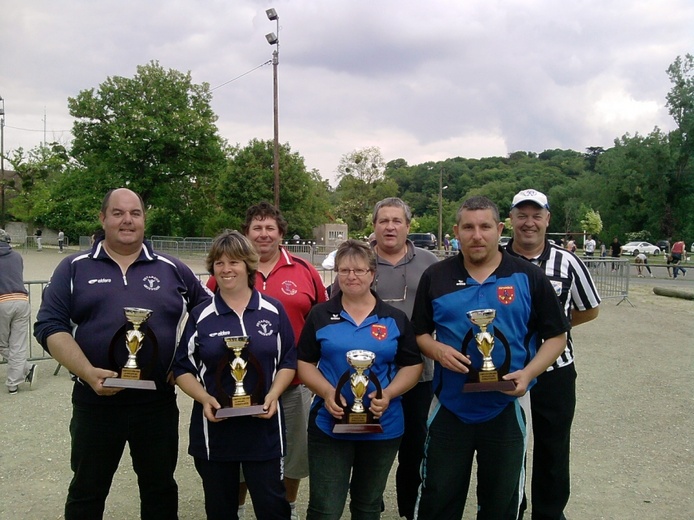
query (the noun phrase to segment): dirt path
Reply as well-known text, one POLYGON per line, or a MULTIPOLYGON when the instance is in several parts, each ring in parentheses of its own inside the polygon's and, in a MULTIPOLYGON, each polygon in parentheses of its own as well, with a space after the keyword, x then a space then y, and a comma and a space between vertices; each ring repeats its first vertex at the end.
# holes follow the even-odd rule
MULTIPOLYGON (((628 301, 616 306, 616 300, 604 301, 598 320, 577 328, 578 407, 573 432, 573 495, 566 512, 569 519, 655 519, 682 520, 694 518, 694 457, 692 441, 694 418, 692 382, 694 378, 694 302, 656 296, 651 292, 656 281, 633 286, 628 301)), ((11 396, 0 390, 0 433, 4 440, 0 454, 0 518, 40 519, 61 519, 66 490, 70 478, 68 425, 71 412, 69 379, 65 369, 53 377, 54 361, 40 361, 37 388, 11 396)), ((179 396, 181 411, 181 445, 177 477, 180 488, 180 519, 204 519, 202 489, 190 457, 186 453, 190 398, 179 396)), ((138 518, 138 495, 135 475, 125 454, 108 499, 106 517, 119 520, 138 518)), ((25 279, 46 279, 62 256, 51 252, 42 256, 37 253, 25 255, 25 279)), ((393 478, 387 487, 385 519, 397 519, 393 478)), ((300 494, 300 509, 305 511, 309 483, 304 481, 300 494)), ((474 519, 474 498, 470 499, 464 519, 474 519)), ((687 277, 679 288, 694 292, 694 281, 687 277)), ((190 263, 196 272, 202 272, 201 260, 190 263)), ((5 379, 7 365, 0 365, 0 378, 5 379)))

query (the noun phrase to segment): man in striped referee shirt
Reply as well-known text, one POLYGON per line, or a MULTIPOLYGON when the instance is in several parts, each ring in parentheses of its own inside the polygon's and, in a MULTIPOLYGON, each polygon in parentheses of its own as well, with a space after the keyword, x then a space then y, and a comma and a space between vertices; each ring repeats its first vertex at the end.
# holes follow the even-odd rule
MULTIPOLYGON (((548 370, 537 378, 537 382, 530 393, 534 439, 531 493, 533 520, 559 520, 565 518, 563 511, 570 497, 570 433, 576 404, 574 355, 572 338, 569 331, 565 351, 548 370)), ((552 284, 573 327, 594 319, 598 316, 600 299, 588 269, 576 255, 547 240, 546 231, 550 221, 549 201, 543 193, 529 189, 518 192, 513 198, 510 215, 514 235, 506 248, 509 253, 526 259, 542 268, 552 284)), ((520 519, 524 516, 525 502, 521 510, 520 519)))

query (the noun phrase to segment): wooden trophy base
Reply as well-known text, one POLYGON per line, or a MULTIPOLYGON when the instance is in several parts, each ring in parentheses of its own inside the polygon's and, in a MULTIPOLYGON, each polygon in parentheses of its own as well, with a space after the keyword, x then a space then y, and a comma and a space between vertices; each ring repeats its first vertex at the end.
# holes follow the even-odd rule
POLYGON ((251 406, 231 407, 227 407, 219 409, 215 413, 215 418, 221 419, 222 418, 242 416, 255 415, 261 415, 266 413, 263 408, 263 405, 249 405, 251 406))
POLYGON ((500 379, 497 371, 489 371, 485 372, 478 372, 478 381, 469 381, 464 384, 462 392, 464 393, 475 392, 504 391, 511 391, 515 389, 515 383, 512 381, 508 381, 500 379))
POLYGON ((156 385, 154 381, 150 380, 140 380, 140 369, 127 369, 123 368, 121 372, 121 377, 113 378, 106 378, 104 381, 103 386, 109 388, 128 388, 146 390, 156 390, 156 385))
POLYGON ((376 420, 370 412, 359 413, 351 412, 346 412, 341 422, 335 424, 332 431, 338 434, 348 433, 353 434, 376 433, 383 433, 383 426, 376 420))

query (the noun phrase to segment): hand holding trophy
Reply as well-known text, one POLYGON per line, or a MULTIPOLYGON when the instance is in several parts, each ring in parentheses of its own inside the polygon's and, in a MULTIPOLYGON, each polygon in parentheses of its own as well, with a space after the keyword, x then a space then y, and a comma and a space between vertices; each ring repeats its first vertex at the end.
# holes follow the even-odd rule
MULTIPOLYGON (((230 396, 225 395, 221 383, 222 370, 218 369, 218 385, 219 391, 218 400, 222 403, 228 402, 229 406, 224 407, 216 411, 215 418, 224 418, 233 416, 256 415, 265 413, 262 404, 252 404, 252 397, 246 391, 244 385, 244 381, 248 372, 249 362, 243 359, 242 354, 244 350, 248 347, 249 341, 249 336, 230 336, 224 338, 226 347, 234 356, 228 363, 230 372, 232 377, 235 382, 234 393, 230 396)), ((260 388, 262 384, 262 380, 260 377, 256 388, 260 388)), ((227 366, 223 359, 219 367, 227 366)), ((251 354, 249 354, 249 360, 253 360, 251 354)), ((257 374, 262 374, 259 370, 257 374)))
MULTIPOLYGON (((477 347, 482 356, 482 365, 480 369, 470 368, 468 380, 463 387, 463 392, 500 391, 512 391, 516 386, 513 381, 506 381, 500 378, 508 371, 499 371, 492 361, 492 354, 495 344, 494 336, 487 331, 487 327, 492 323, 496 316, 496 309, 480 309, 467 312, 467 317, 473 324, 478 326, 481 330, 475 336, 477 347)), ((507 363, 510 358, 509 346, 505 345, 507 363)))
MULTIPOLYGON (((152 390, 157 389, 154 381, 141 379, 143 374, 138 364, 137 355, 141 349, 146 335, 139 329, 150 317, 153 311, 149 309, 138 308, 134 307, 125 307, 124 311, 126 319, 133 327, 125 332, 125 342, 128 355, 127 360, 120 371, 120 377, 104 379, 103 387, 130 388, 152 390)), ((120 329, 119 332, 115 335, 110 347, 110 357, 114 358, 114 347, 120 340, 120 329)), ((157 352, 156 341, 156 337, 153 343, 154 350, 153 357, 156 357, 157 352)))
POLYGON ((348 381, 355 401, 351 407, 343 406, 345 413, 341 422, 333 426, 333 433, 382 433, 383 429, 378 420, 363 404, 363 398, 366 394, 370 380, 376 388, 377 398, 382 398, 382 388, 376 376, 370 371, 368 376, 363 373, 373 365, 375 358, 375 353, 365 350, 352 350, 347 352, 346 356, 348 364, 356 371, 351 376, 348 369, 340 379, 335 391, 335 402, 341 406, 342 401, 341 390, 348 381))

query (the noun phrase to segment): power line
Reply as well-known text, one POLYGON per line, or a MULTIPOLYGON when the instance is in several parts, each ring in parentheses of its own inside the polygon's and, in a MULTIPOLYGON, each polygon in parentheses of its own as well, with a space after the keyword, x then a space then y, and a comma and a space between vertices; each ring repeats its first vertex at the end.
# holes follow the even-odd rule
POLYGON ((213 91, 219 88, 239 79, 264 66, 272 63, 272 60, 269 60, 252 69, 240 75, 221 84, 215 87, 210 89, 210 91, 213 91))
MULTIPOLYGON (((5 125, 6 128, 11 128, 15 130, 31 132, 43 132, 46 130, 42 129, 31 129, 16 127, 8 125, 5 125)), ((49 130, 52 132, 70 132, 73 130, 49 130)))

